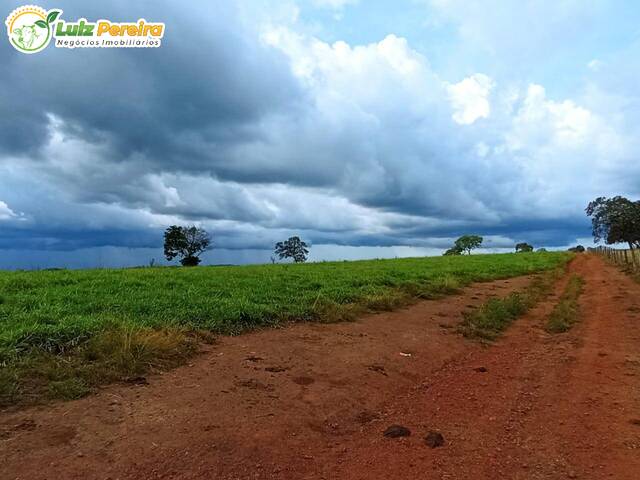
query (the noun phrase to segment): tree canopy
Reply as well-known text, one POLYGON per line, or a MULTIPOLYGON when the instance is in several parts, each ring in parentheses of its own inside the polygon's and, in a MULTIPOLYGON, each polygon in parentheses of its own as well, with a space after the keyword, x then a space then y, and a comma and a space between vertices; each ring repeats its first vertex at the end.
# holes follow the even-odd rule
POLYGON ((469 256, 472 250, 480 247, 483 241, 483 237, 476 235, 463 235, 456 240, 453 247, 461 252, 466 252, 469 256))
POLYGON ((599 243, 602 239, 608 244, 623 243, 627 243, 631 249, 640 248, 640 201, 632 201, 626 198, 619 196, 611 198, 600 197, 589 203, 586 209, 587 215, 591 217, 594 242, 599 243))
POLYGON ((306 261, 309 252, 308 245, 297 236, 294 236, 283 242, 276 243, 274 251, 277 256, 281 259, 288 258, 292 258, 295 263, 301 263, 306 261))
POLYGON ((462 251, 457 248, 455 246, 450 248, 443 253, 444 256, 450 256, 461 255, 462 253, 462 251))
POLYGON ((515 249, 516 253, 532 252, 535 248, 533 246, 525 242, 521 242, 521 243, 516 244, 515 249))
POLYGON ((185 227, 173 225, 166 229, 164 236, 164 253, 166 258, 170 261, 179 256, 182 266, 197 266, 201 261, 198 255, 211 248, 211 239, 208 233, 203 229, 195 226, 185 227))

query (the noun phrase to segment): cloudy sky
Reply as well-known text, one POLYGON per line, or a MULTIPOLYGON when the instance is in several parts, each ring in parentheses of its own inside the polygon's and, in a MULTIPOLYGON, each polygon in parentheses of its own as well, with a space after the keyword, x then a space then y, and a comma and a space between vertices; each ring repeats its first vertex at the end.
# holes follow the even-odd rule
MULTIPOLYGON (((268 262, 273 244, 295 233, 313 244, 313 260, 438 254, 462 233, 484 234, 486 247, 502 249, 524 240, 537 246, 562 247, 589 240, 590 228, 583 208, 595 196, 620 194, 640 198, 640 91, 640 6, 633 0, 236 0, 214 2, 110 1, 61 1, 39 3, 45 8, 62 8, 64 19, 134 21, 140 18, 167 23, 163 44, 160 49, 48 49, 34 56, 17 53, 5 39, 0 45, 0 268, 23 268, 136 265, 162 258, 162 231, 170 224, 197 223, 213 233, 215 249, 207 255, 207 263, 268 262)), ((6 14, 22 4, 4 1, 6 14)))

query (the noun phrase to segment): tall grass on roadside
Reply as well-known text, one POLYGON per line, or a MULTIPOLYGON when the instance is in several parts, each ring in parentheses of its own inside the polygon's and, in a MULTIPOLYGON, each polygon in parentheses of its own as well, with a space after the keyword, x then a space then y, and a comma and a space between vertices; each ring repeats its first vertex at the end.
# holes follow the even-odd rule
POLYGON ((565 270, 561 268, 538 275, 522 292, 514 292, 503 298, 491 298, 479 307, 469 312, 465 312, 463 320, 457 330, 466 337, 489 341, 496 339, 508 326, 552 292, 555 283, 562 275, 565 270))
POLYGON ((550 315, 544 330, 550 333, 560 333, 568 331, 578 320, 579 306, 578 302, 579 298, 582 293, 584 284, 584 279, 575 273, 570 278, 560 299, 550 315))
POLYGON ((46 399, 62 399, 69 400, 82 397, 101 384, 139 376, 154 370, 163 370, 180 364, 197 349, 197 339, 183 330, 175 329, 165 329, 159 330, 135 327, 114 328, 98 334, 75 348, 61 354, 35 348, 4 365, 0 370, 0 407, 17 403, 27 404, 46 399))

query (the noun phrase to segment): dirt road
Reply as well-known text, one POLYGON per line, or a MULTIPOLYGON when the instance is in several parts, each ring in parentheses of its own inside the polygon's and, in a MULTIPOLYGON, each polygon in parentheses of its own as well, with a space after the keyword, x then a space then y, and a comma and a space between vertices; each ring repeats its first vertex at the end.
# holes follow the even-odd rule
POLYGON ((640 285, 593 255, 581 255, 569 267, 587 280, 581 302, 581 320, 568 334, 548 335, 541 328, 563 288, 560 281, 556 294, 517 322, 499 342, 487 348, 461 338, 452 331, 463 311, 493 295, 503 295, 526 284, 527 278, 476 285, 455 297, 421 303, 400 311, 370 316, 353 323, 330 325, 307 324, 224 339, 194 360, 193 364, 149 379, 149 385, 108 387, 97 395, 78 401, 0 414, 0 479, 25 479, 421 479, 640 479, 640 285), (381 435, 390 424, 400 424, 412 430, 410 437, 391 439, 381 435), (432 450, 423 439, 430 430, 443 433, 445 444, 432 450))

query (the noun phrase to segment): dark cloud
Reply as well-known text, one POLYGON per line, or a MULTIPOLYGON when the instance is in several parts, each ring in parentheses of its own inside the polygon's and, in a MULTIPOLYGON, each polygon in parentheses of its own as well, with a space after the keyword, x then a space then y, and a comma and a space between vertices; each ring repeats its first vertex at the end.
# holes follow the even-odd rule
MULTIPOLYGON (((94 3, 61 0, 54 5, 63 9, 65 18, 129 20, 142 17, 168 24, 161 49, 64 50, 51 47, 44 53, 29 56, 16 53, 7 42, 0 42, 0 61, 4 65, 0 86, 0 199, 14 212, 0 217, 0 249, 89 252, 110 247, 141 249, 145 256, 160 246, 163 228, 172 223, 198 222, 213 232, 217 249, 260 251, 260 260, 275 241, 296 233, 315 244, 372 247, 414 246, 426 249, 445 249, 457 235, 472 232, 487 236, 490 246, 508 248, 512 242, 526 240, 538 246, 563 246, 590 235, 583 207, 591 197, 624 188, 632 196, 640 171, 631 161, 636 127, 625 119, 639 116, 630 67, 618 89, 615 75, 604 76, 576 101, 550 99, 539 85, 500 85, 487 77, 488 91, 468 89, 479 78, 472 75, 453 89, 462 96, 451 102, 452 84, 437 75, 427 60, 394 35, 367 46, 329 45, 302 32, 254 24, 234 2, 182 4, 155 1, 94 3), (612 99, 610 91, 624 92, 612 99)), ((616 67, 624 71, 623 53, 616 67)))
POLYGON ((231 3, 217 5, 215 13, 210 11, 207 3, 193 4, 188 8, 167 2, 117 2, 99 7, 82 2, 57 2, 67 20, 83 16, 88 18, 135 19, 141 17, 166 21, 167 25, 162 47, 158 49, 48 49, 46 54, 30 56, 17 54, 5 41, 0 47, 0 59, 6 72, 0 85, 1 152, 16 154, 35 151, 48 140, 48 114, 56 115, 63 121, 68 135, 108 144, 113 161, 124 160, 135 154, 141 154, 153 160, 155 165, 168 169, 185 169, 213 167, 218 150, 228 144, 254 137, 253 125, 265 115, 284 110, 299 101, 301 91, 282 53, 260 44, 254 32, 247 33, 231 3))

